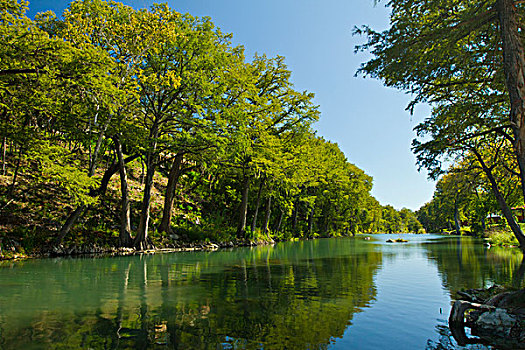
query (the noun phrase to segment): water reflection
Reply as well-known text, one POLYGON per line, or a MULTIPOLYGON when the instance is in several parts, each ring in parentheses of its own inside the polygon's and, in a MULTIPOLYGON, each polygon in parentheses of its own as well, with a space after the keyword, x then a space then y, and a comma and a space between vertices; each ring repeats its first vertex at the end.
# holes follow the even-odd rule
POLYGON ((425 350, 450 350, 459 349, 480 350, 491 349, 487 345, 475 343, 463 346, 459 346, 456 341, 452 335, 451 331, 447 324, 441 324, 436 327, 436 332, 440 335, 437 341, 428 340, 425 350))
MULTIPOLYGON (((443 285, 454 299, 457 291, 464 289, 481 288, 486 288, 495 284, 504 285, 515 288, 524 288, 525 260, 521 251, 514 249, 495 247, 490 248, 483 245, 480 240, 467 237, 456 237, 447 239, 441 239, 425 244, 428 256, 436 262, 438 270, 443 281, 443 285)), ((429 341, 426 349, 490 349, 486 342, 469 334, 467 329, 461 328, 449 329, 448 325, 444 324, 436 326, 437 331, 440 335, 438 342, 429 341)))
MULTIPOLYGON (((371 242, 357 239, 332 239, 279 244, 273 247, 212 252, 170 254, 114 258, 42 260, 0 264, 0 349, 64 348, 123 349, 129 348, 212 349, 305 349, 390 348, 394 346, 412 349, 461 349, 451 337, 446 323, 451 295, 463 288, 478 288, 496 283, 522 286, 525 263, 519 251, 510 249, 487 249, 478 241, 463 237, 411 236, 408 244, 387 244, 385 236, 375 236, 371 242)), ((485 348, 480 345, 469 345, 471 349, 485 348)))
POLYGON ((481 240, 468 237, 451 237, 435 240, 424 244, 428 257, 436 262, 444 287, 448 289, 451 294, 463 289, 482 288, 498 284, 512 286, 516 288, 523 286, 523 278, 525 271, 522 253, 517 249, 513 249, 497 247, 488 248, 481 244, 481 240))
POLYGON ((229 252, 178 254, 100 259, 86 259, 29 261, 0 269, 0 336, 2 348, 109 348, 171 348, 175 349, 198 348, 206 349, 229 348, 325 348, 334 338, 342 336, 356 312, 366 307, 375 298, 374 276, 382 260, 381 252, 357 240, 320 240, 252 249, 240 249, 229 252))

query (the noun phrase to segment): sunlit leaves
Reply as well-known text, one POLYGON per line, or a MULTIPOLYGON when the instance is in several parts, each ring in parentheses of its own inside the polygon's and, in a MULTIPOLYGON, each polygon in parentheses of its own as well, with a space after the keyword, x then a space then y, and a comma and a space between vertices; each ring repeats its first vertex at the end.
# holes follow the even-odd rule
POLYGON ((508 111, 508 101, 505 90, 499 32, 494 6, 495 1, 468 1, 454 0, 432 1, 397 0, 388 2, 392 9, 390 28, 383 32, 376 32, 369 27, 357 28, 356 33, 368 36, 368 42, 356 49, 370 51, 374 57, 362 65, 358 73, 381 79, 385 85, 401 89, 412 94, 413 99, 407 108, 412 110, 417 103, 426 102, 434 106, 431 115, 416 127, 418 139, 414 141, 414 151, 418 157, 419 165, 430 170, 433 176, 439 176, 441 162, 447 155, 456 156, 462 140, 465 136, 505 125, 508 111))

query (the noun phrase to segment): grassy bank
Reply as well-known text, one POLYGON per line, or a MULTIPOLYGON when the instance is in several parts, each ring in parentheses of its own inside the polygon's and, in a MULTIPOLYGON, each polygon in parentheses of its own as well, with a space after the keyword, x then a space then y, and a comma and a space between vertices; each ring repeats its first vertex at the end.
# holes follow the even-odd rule
POLYGON ((492 245, 496 246, 509 247, 518 247, 519 243, 513 233, 508 228, 496 226, 495 227, 491 227, 484 232, 482 236, 486 241, 492 245))

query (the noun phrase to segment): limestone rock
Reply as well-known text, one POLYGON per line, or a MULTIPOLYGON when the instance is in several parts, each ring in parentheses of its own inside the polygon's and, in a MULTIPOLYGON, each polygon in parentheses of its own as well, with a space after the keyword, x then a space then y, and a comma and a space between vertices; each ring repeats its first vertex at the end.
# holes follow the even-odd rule
POLYGON ((511 329, 517 324, 518 320, 514 316, 509 314, 505 309, 497 308, 493 311, 485 312, 481 314, 475 322, 476 328, 478 328, 478 331, 490 331, 490 333, 494 333, 504 337, 509 336, 511 329))

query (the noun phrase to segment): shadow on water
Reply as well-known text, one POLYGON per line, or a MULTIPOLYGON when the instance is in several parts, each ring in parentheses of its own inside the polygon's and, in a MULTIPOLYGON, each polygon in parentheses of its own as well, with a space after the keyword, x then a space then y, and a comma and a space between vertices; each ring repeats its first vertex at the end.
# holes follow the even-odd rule
POLYGON ((334 338, 341 337, 356 313, 367 307, 375 297, 374 276, 383 259, 381 253, 356 241, 319 240, 252 249, 240 249, 207 253, 171 254, 113 258, 28 261, 0 269, 0 343, 2 349, 63 348, 125 349, 166 348, 176 349, 291 348, 325 349, 334 338))

